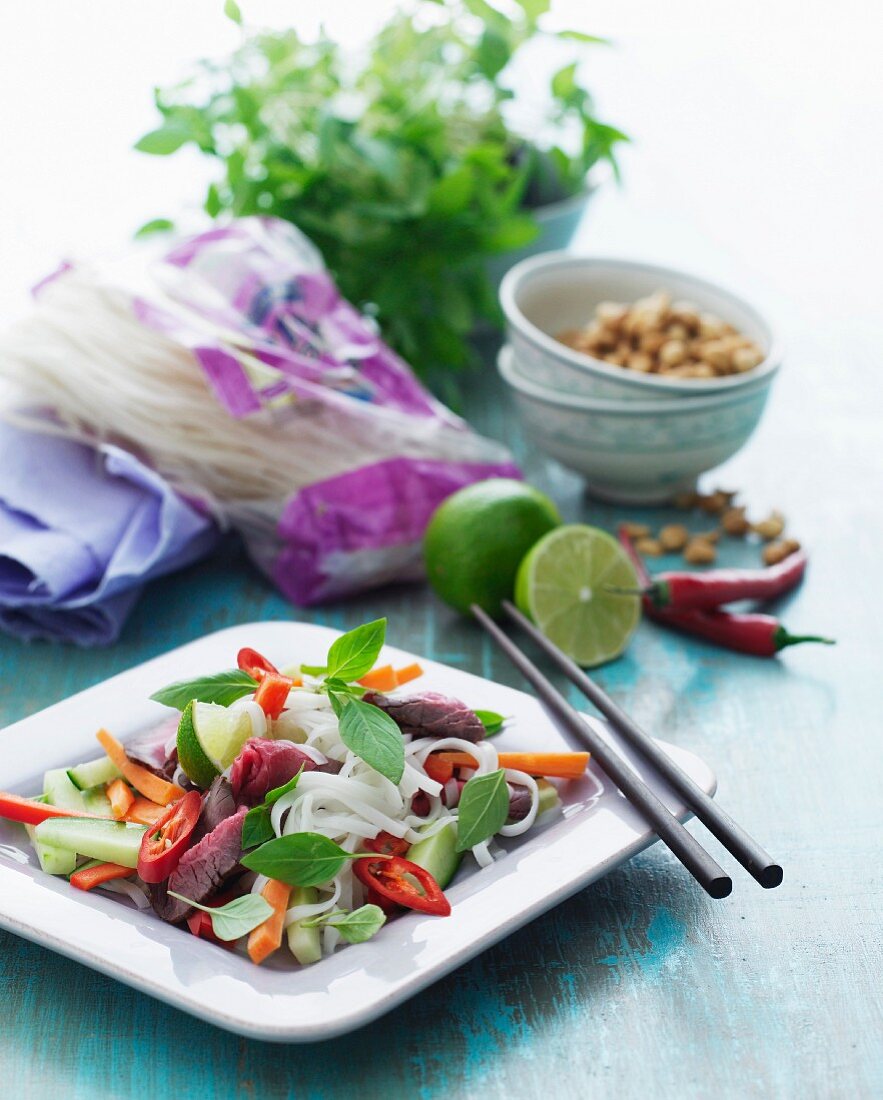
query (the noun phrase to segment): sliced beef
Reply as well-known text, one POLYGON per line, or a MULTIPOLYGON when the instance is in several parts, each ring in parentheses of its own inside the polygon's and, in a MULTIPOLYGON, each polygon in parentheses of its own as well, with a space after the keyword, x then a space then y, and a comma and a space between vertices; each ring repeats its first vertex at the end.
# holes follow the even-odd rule
POLYGON ((193 844, 197 843, 205 836, 213 831, 222 821, 236 813, 237 807, 231 784, 221 776, 217 776, 203 796, 202 807, 199 820, 193 836, 193 844))
POLYGON ((177 751, 173 744, 170 754, 166 752, 166 747, 177 730, 178 718, 173 717, 126 742, 125 749, 129 758, 145 767, 156 775, 169 781, 172 780, 177 764, 177 751))
POLYGON ((477 715, 460 700, 434 692, 427 692, 403 698, 392 697, 370 691, 364 697, 364 701, 378 707, 390 716, 404 733, 417 736, 454 737, 474 742, 482 740, 486 730, 477 715))
POLYGON ((532 802, 531 792, 528 788, 522 785, 507 783, 510 798, 508 820, 514 823, 524 819, 530 810, 532 802))
POLYGON ((171 890, 197 902, 205 903, 233 873, 237 871, 242 852, 242 826, 247 810, 242 806, 234 815, 226 818, 183 855, 177 867, 166 882, 150 887, 153 908, 163 919, 171 923, 178 923, 190 914, 192 906, 168 895, 171 890))
POLYGON ((317 768, 316 762, 292 742, 282 740, 276 741, 252 737, 246 743, 233 764, 230 773, 230 780, 234 797, 239 805, 254 806, 261 802, 269 791, 285 784, 300 770, 311 771, 317 768))

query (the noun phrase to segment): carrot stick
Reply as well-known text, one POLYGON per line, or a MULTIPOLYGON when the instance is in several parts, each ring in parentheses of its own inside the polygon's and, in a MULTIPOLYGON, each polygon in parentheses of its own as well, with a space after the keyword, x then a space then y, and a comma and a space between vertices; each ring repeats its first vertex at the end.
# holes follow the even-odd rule
MULTIPOLYGON (((589 753, 584 752, 562 753, 530 752, 501 752, 498 757, 499 767, 522 771, 531 776, 570 779, 576 779, 584 774, 589 758, 589 753)), ((437 754, 440 759, 458 767, 476 767, 478 762, 467 752, 442 752, 437 754)))
POLYGON ((96 735, 99 742, 122 775, 134 788, 147 798, 164 806, 183 797, 184 791, 179 787, 155 775, 146 768, 130 760, 126 754, 123 746, 106 729, 100 729, 96 735))
POLYGON ((397 670, 395 674, 398 687, 423 675, 423 670, 421 665, 416 662, 397 670))
POLYGON ((0 818, 32 825, 36 825, 47 819, 61 817, 96 818, 100 815, 89 814, 57 807, 31 799, 0 791, 0 818))
POLYGON ((277 880, 270 879, 262 891, 262 896, 273 908, 272 915, 250 933, 247 946, 249 956, 255 964, 260 964, 281 946, 285 913, 288 906, 292 887, 277 880))
POLYGON ((166 807, 160 805, 140 796, 133 798, 132 804, 126 814, 124 820, 148 826, 154 825, 166 811, 166 807))
POLYGON ((81 890, 87 891, 112 880, 131 877, 135 874, 135 869, 112 863, 105 863, 95 866, 87 867, 73 873, 69 880, 72 885, 81 890))
POLYGON ((106 795, 110 802, 113 815, 118 821, 124 819, 135 799, 131 790, 121 778, 117 778, 106 786, 106 795))
POLYGON ((393 690, 398 684, 395 671, 391 665, 386 665, 375 668, 362 677, 358 682, 361 686, 374 690, 383 692, 393 690))

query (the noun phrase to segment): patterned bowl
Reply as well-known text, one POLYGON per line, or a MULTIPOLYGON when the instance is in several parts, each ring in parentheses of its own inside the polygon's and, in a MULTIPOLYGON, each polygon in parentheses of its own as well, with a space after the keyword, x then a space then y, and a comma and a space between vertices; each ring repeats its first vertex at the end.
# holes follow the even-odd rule
POLYGON ((505 345, 498 358, 498 372, 513 393, 528 437, 541 449, 585 478, 589 490, 601 499, 632 504, 655 504, 665 502, 681 491, 692 489, 699 475, 729 459, 746 443, 759 421, 768 397, 771 374, 765 385, 736 388, 684 401, 627 401, 563 395, 526 379, 515 367, 513 350, 505 345))
POLYGON ((700 278, 669 268, 624 260, 581 257, 562 252, 548 252, 523 261, 509 270, 500 287, 500 300, 506 319, 508 338, 515 355, 515 370, 527 380, 565 395, 617 400, 666 401, 767 386, 782 361, 781 349, 769 325, 754 308, 735 295, 700 278), (713 313, 755 341, 767 353, 763 363, 748 373, 711 379, 673 379, 626 370, 574 350, 554 339, 557 332, 586 325, 600 301, 611 300, 631 303, 662 288, 676 299, 692 300, 701 310, 713 313))

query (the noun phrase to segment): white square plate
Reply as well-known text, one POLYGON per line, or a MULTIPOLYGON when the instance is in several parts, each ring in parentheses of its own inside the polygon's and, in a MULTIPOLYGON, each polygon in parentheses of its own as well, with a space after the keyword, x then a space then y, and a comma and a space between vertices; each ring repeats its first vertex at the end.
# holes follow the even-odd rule
MULTIPOLYGON (((445 920, 410 913, 389 923, 368 943, 345 947, 312 967, 300 968, 278 955, 260 967, 160 921, 150 910, 139 912, 123 899, 73 890, 64 879, 42 874, 21 826, 0 820, 0 925, 230 1031, 268 1041, 305 1042, 337 1036, 373 1020, 649 845, 657 838, 601 773, 591 767, 585 779, 566 787, 564 812, 547 825, 508 845, 508 852, 488 869, 463 872, 447 891, 454 910, 445 920)), ((0 789, 33 795, 46 769, 97 756, 94 732, 102 724, 124 740, 161 719, 168 711, 148 699, 149 694, 170 681, 231 666, 241 645, 251 645, 279 664, 320 661, 337 632, 313 624, 270 622, 241 625, 209 635, 108 680, 5 729, 0 736, 0 789)), ((427 672, 420 685, 460 697, 473 707, 496 710, 514 719, 498 739, 499 748, 570 749, 534 697, 392 647, 386 647, 382 661, 403 664, 419 659, 427 672)), ((709 793, 717 786, 712 771, 694 755, 666 744, 666 751, 709 793)), ((688 816, 674 794, 617 745, 678 817, 688 816)), ((616 746, 616 738, 598 720, 588 719, 616 746)))

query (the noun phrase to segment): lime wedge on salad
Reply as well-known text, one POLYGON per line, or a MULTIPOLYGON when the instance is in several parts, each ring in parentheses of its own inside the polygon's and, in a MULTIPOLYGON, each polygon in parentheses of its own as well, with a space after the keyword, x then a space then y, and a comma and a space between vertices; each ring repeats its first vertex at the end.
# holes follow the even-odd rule
POLYGON ((565 525, 552 530, 530 550, 520 565, 516 583, 516 603, 520 610, 535 622, 545 635, 582 667, 591 667, 609 661, 623 652, 640 619, 640 598, 636 596, 613 593, 610 588, 635 589, 640 587, 634 567, 615 539, 602 530, 584 525, 565 525))
POLYGON ((177 736, 177 749, 180 766, 191 781, 200 787, 208 787, 214 778, 231 765, 252 733, 252 725, 248 713, 243 710, 234 710, 215 704, 204 703, 193 700, 185 707, 180 719, 177 736))

